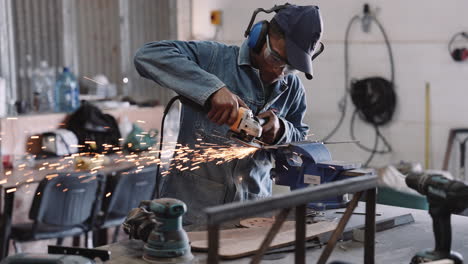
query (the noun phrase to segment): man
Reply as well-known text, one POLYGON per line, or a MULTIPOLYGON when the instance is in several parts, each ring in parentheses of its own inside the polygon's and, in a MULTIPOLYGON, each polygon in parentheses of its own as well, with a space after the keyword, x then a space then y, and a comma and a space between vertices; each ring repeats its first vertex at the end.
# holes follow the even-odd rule
MULTIPOLYGON (((270 23, 263 21, 268 27, 264 34, 255 40, 253 34, 240 47, 205 41, 163 41, 148 43, 135 54, 135 65, 140 75, 172 90, 208 110, 202 111, 189 105, 183 105, 178 143, 195 148, 199 141, 216 144, 233 144, 224 138, 231 124, 235 122, 239 107, 249 108, 260 118, 266 119, 261 140, 269 144, 280 144, 304 139, 309 127, 302 122, 306 109, 305 91, 300 80, 294 73, 300 71, 312 76, 312 56, 322 33, 322 21, 318 7, 289 5, 278 11, 270 23)), ((201 223, 204 219, 203 208, 238 200, 257 199, 271 195, 271 187, 270 170, 272 166, 272 156, 265 151, 256 151, 253 157, 228 162, 218 165, 214 162, 198 164, 200 168, 196 170, 172 170, 170 174, 165 176, 161 192, 163 197, 177 198, 187 203, 188 211, 184 220, 189 223, 201 223)))

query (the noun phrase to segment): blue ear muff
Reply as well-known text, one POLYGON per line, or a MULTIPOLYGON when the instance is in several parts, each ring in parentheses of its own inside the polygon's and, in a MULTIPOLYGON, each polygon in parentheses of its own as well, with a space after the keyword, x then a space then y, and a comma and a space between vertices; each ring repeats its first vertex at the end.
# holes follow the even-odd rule
POLYGON ((268 31, 268 22, 265 20, 259 22, 252 26, 252 29, 250 30, 247 44, 254 52, 259 53, 261 50, 265 42, 265 38, 268 31))

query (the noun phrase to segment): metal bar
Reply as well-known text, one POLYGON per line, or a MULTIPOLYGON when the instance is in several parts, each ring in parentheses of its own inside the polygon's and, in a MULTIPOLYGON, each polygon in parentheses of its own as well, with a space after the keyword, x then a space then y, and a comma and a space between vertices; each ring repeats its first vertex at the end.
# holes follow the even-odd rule
POLYGON ((63 43, 62 57, 63 59, 63 65, 67 66, 74 72, 75 76, 80 76, 81 72, 79 68, 78 43, 77 28, 78 30, 77 23, 76 14, 75 10, 76 2, 71 0, 63 0, 62 3, 62 8, 61 12, 63 21, 63 27, 62 31, 58 37, 63 43))
MULTIPOLYGON (((399 226, 406 225, 412 223, 414 223, 414 219, 410 212, 408 214, 387 218, 384 219, 379 221, 376 221, 376 233, 379 232, 391 229, 399 226)), ((353 229, 344 231, 341 237, 342 241, 348 241, 353 239, 355 235, 355 232, 360 232, 365 233, 365 224, 363 223, 362 225, 356 226, 353 229)), ((328 241, 324 241, 322 242, 326 242, 328 241)), ((361 236, 364 237, 364 235, 361 236)))
POLYGON ((250 262, 252 264, 258 264, 269 247, 269 246, 278 232, 289 214, 291 210, 291 208, 287 208, 282 210, 281 211, 277 216, 274 223, 270 229, 257 252, 250 262))
POLYGON ((15 192, 8 192, 8 188, 4 190, 4 200, 5 198, 4 205, 3 214, 1 218, 0 235, 1 235, 0 244, 0 260, 4 259, 8 254, 9 244, 9 240, 11 229, 11 223, 13 211, 14 199, 15 192))
POLYGON ((219 257, 218 253, 219 249, 219 225, 215 224, 216 225, 209 225, 208 228, 208 256, 207 263, 214 264, 220 263, 219 262, 219 257))
POLYGON ((16 80, 17 82, 16 69, 15 45, 13 33, 14 31, 13 17, 12 0, 0 1, 0 39, 3 41, 0 41, 0 76, 5 79, 5 84, 4 91, 0 91, 0 116, 5 116, 12 113, 8 113, 11 100, 15 101, 16 95, 16 80))
POLYGON ((18 60, 16 55, 18 47, 15 45, 17 44, 15 40, 17 33, 14 29, 18 27, 15 24, 15 13, 14 4, 13 0, 0 1, 2 3, 2 8, 5 7, 5 17, 6 27, 5 32, 6 38, 2 38, 2 45, 6 46, 5 52, 9 53, 6 55, 2 52, 1 56, 2 63, 6 62, 7 64, 5 68, 2 67, 2 74, 6 78, 7 84, 6 83, 7 91, 6 89, 7 107, 7 114, 9 115, 13 114, 13 105, 16 101, 18 97, 18 60))
POLYGON ((129 5, 128 0, 119 0, 119 15, 120 19, 119 28, 120 46, 119 44, 120 52, 120 70, 119 75, 120 79, 117 83, 118 94, 125 95, 129 95, 129 91, 127 90, 129 87, 127 83, 122 82, 123 77, 129 78, 132 66, 129 59, 133 57, 130 51, 131 47, 130 38, 130 22, 129 5))
POLYGON ((302 204, 297 206, 296 207, 296 218, 295 243, 295 264, 305 264, 305 255, 306 247, 305 249, 306 235, 306 204, 302 204))
POLYGON ((347 141, 327 141, 322 143, 325 144, 343 144, 356 143, 360 143, 360 141, 358 140, 349 140, 347 141))
POLYGON ((60 246, 48 245, 48 254, 55 254, 76 255, 83 256, 92 259, 98 258, 102 261, 106 261, 110 260, 110 258, 111 252, 107 250, 96 249, 86 248, 68 247, 60 246))
POLYGON ((326 263, 334 248, 338 239, 342 234, 344 229, 357 205, 362 194, 362 192, 359 192, 354 195, 345 212, 339 222, 336 228, 333 232, 330 238, 317 263, 318 264, 324 264, 326 263))
POLYGON ((373 264, 375 260, 375 243, 376 221, 375 217, 376 207, 376 188, 372 188, 366 192, 366 207, 365 230, 364 253, 364 264, 373 264))
POLYGON ((305 204, 312 201, 349 193, 353 193, 377 187, 377 177, 374 175, 366 175, 324 184, 293 191, 294 192, 279 195, 259 200, 248 202, 241 202, 231 203, 219 206, 210 207, 205 210, 208 217, 208 225, 218 224, 231 219, 239 218, 275 210, 282 208, 287 208, 305 204))
POLYGON ((25 76, 23 80, 23 86, 17 87, 21 90, 18 91, 20 95, 17 99, 19 100, 26 101, 30 99, 31 78, 29 69, 33 68, 34 58, 34 50, 33 52, 34 40, 32 34, 32 9, 30 0, 22 0, 20 4, 24 13, 18 13, 18 20, 24 20, 23 28, 24 32, 25 39, 17 39, 17 42, 24 42, 24 53, 18 53, 17 56, 25 59, 20 59, 21 63, 20 67, 24 70, 25 76))
POLYGON ((426 82, 425 91, 425 121, 424 126, 425 124, 425 130, 424 161, 425 168, 427 171, 430 167, 431 145, 431 128, 432 124, 431 115, 431 101, 430 97, 431 93, 430 84, 429 82, 426 82))

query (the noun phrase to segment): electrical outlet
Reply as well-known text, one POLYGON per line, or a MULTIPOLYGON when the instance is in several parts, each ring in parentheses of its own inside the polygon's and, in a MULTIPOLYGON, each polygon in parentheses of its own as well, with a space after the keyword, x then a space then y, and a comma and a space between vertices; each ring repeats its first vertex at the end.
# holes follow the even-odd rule
POLYGON ((220 10, 215 10, 211 11, 211 24, 216 25, 220 25, 222 20, 221 18, 222 14, 222 11, 220 10))

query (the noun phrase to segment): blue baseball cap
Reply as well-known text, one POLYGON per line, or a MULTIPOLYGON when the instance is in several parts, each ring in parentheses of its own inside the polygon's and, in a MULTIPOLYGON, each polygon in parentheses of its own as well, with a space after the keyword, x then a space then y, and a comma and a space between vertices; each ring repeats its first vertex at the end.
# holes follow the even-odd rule
POLYGON ((318 6, 304 6, 290 5, 285 8, 280 10, 273 18, 278 24, 285 34, 287 58, 290 65, 296 69, 307 74, 313 75, 312 58, 316 47, 322 35, 322 19, 318 6))

